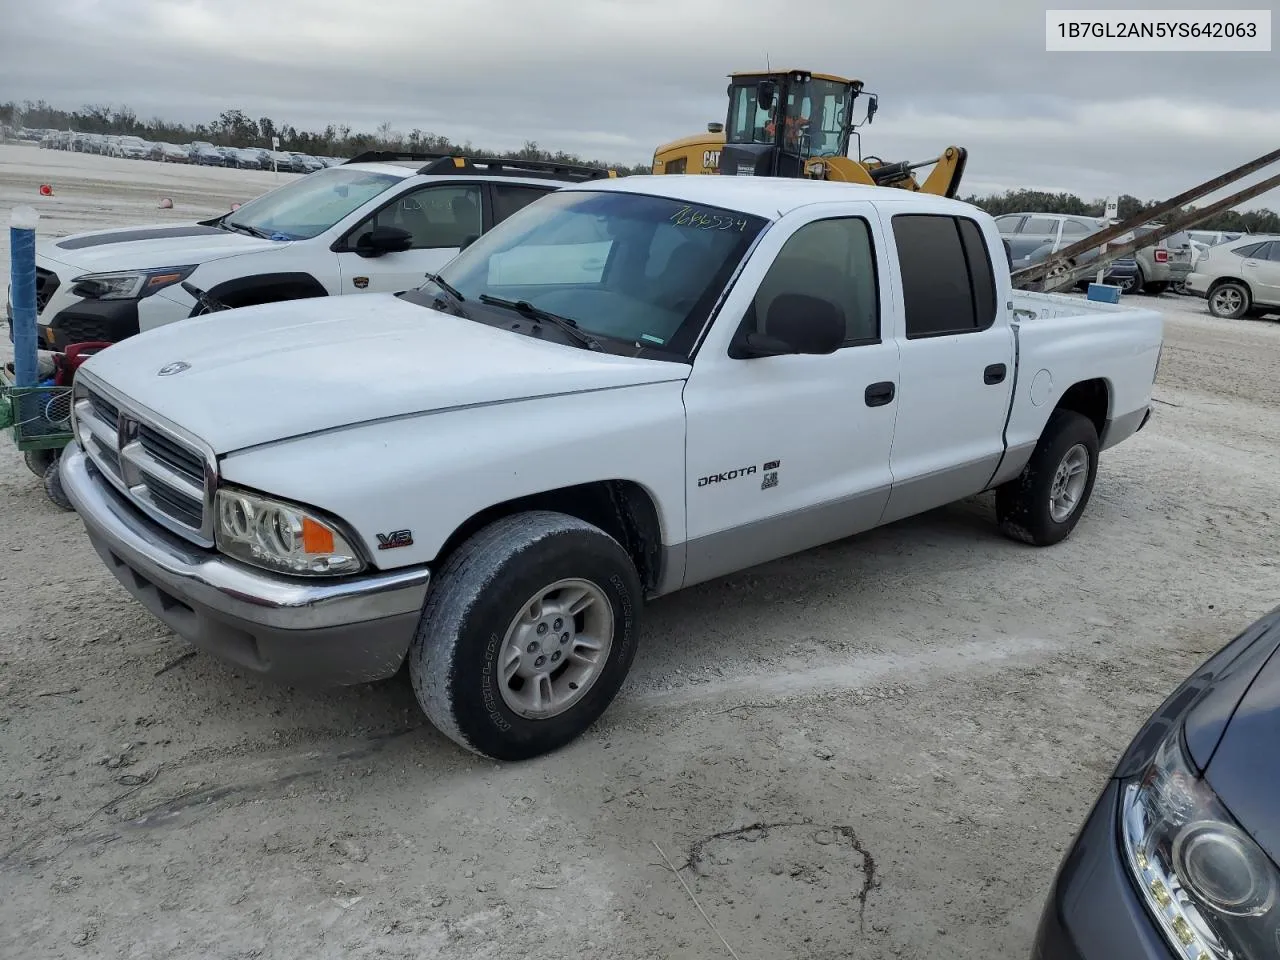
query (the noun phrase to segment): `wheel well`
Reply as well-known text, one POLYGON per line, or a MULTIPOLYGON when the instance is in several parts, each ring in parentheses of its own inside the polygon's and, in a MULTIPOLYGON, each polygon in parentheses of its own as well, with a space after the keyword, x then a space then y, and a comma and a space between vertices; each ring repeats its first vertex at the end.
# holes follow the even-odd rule
POLYGON ((232 307, 243 307, 265 303, 322 296, 327 296, 328 292, 320 282, 307 273, 278 273, 236 278, 217 285, 207 292, 210 296, 232 307))
POLYGON ((1245 280, 1238 278, 1227 276, 1215 279, 1209 286, 1206 292, 1211 293, 1221 286, 1228 283, 1234 283, 1244 288, 1252 302, 1252 291, 1250 286, 1245 280))
POLYGON ((1076 383, 1066 391, 1056 406, 1060 409, 1067 409, 1080 413, 1092 421, 1100 439, 1104 433, 1110 408, 1110 398, 1109 387, 1103 379, 1093 379, 1076 383))
POLYGON ((505 516, 529 510, 548 509, 571 515, 599 527, 619 541, 632 559, 643 586, 647 589, 655 588, 661 578, 663 561, 661 530, 656 507, 648 492, 634 481, 608 480, 567 487, 510 500, 485 509, 469 518, 450 535, 435 558, 436 566, 463 542, 483 527, 505 516))

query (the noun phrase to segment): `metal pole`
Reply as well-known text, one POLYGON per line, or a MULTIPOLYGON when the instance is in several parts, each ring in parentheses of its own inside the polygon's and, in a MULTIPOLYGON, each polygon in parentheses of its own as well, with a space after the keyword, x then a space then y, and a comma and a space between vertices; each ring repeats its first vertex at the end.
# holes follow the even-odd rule
MULTIPOLYGON (((1154 229, 1140 238, 1135 233, 1133 239, 1120 243, 1110 243, 1103 259, 1103 265, 1147 247, 1153 246, 1170 236, 1280 186, 1280 173, 1202 208, 1168 218, 1164 225, 1154 229)), ((1039 286, 1044 292, 1053 292, 1071 286, 1074 277, 1093 269, 1091 265, 1065 271, 1052 283, 1046 278, 1039 286)), ((1012 276, 1013 284, 1017 289, 1035 289, 1036 283, 1027 281, 1026 274, 1033 268, 1025 268, 1012 276)), ((1060 263, 1065 261, 1061 253, 1053 255, 1060 263)))
POLYGON ((36 293, 35 278, 35 232, 39 216, 34 207, 23 206, 12 209, 10 223, 11 263, 10 267, 14 353, 15 387, 28 387, 37 385, 38 369, 36 293))
MULTIPOLYGON (((1093 236, 1086 238, 1060 250, 1052 257, 1019 271, 1014 279, 1025 284, 1041 279, 1047 275, 1055 260, 1075 257, 1095 247, 1100 242, 1108 242, 1117 237, 1151 221, 1159 219, 1169 212, 1179 210, 1187 204, 1268 166, 1280 159, 1280 150, 1275 150, 1194 187, 1175 197, 1165 201, 1154 208, 1112 225, 1093 236)), ((1201 220, 1205 216, 1202 211, 1197 211, 1201 220)))

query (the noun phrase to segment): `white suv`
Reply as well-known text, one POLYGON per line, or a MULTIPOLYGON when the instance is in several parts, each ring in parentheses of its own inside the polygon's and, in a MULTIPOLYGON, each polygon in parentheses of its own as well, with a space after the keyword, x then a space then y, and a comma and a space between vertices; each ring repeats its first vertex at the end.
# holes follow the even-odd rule
POLYGON ((1187 293, 1207 300, 1210 313, 1217 317, 1229 319, 1280 313, 1280 238, 1255 235, 1221 243, 1209 248, 1196 262, 1185 283, 1187 293))
POLYGON ((188 224, 167 224, 86 232, 37 244, 37 303, 40 344, 49 350, 84 341, 116 341, 205 311, 183 287, 185 281, 231 308, 308 297, 411 289, 452 259, 464 245, 534 200, 566 184, 614 176, 613 171, 537 161, 373 152, 294 180, 214 219, 188 224))

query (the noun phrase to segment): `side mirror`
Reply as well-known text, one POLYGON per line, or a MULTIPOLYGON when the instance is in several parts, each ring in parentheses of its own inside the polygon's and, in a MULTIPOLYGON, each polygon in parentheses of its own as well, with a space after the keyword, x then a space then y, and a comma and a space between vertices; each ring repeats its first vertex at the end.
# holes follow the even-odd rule
POLYGON ((763 80, 758 83, 757 88, 757 102, 759 109, 766 111, 770 110, 773 105, 776 92, 776 82, 769 80, 763 80))
POLYGON ((464 250, 478 239, 478 235, 468 235, 462 240, 459 250, 464 250))
POLYGON ((381 256, 388 253, 408 251, 412 245, 412 234, 403 229, 389 226, 378 226, 361 235, 356 243, 355 252, 362 257, 371 258, 381 256))
POLYGON ((748 333, 744 339, 741 355, 745 357, 761 357, 796 354, 825 355, 835 352, 845 340, 846 332, 845 319, 838 307, 830 301, 803 294, 781 294, 771 303, 766 320, 766 333, 748 333))
POLYGON ((878 109, 878 96, 874 94, 869 95, 867 115, 865 123, 869 124, 872 120, 878 109))

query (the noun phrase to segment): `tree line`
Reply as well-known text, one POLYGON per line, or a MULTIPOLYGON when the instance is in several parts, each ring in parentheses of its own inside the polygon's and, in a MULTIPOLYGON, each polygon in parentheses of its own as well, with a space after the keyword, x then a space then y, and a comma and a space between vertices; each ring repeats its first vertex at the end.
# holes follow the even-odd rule
MULTIPOLYGON (((616 169, 620 176, 651 173, 649 165, 613 164, 560 151, 549 151, 528 140, 520 150, 501 152, 475 146, 470 142, 456 143, 448 136, 415 128, 406 134, 385 121, 373 132, 351 130, 351 126, 330 124, 320 131, 306 131, 265 116, 255 120, 240 109, 226 110, 208 124, 183 125, 156 117, 144 121, 128 106, 87 105, 75 111, 60 110, 43 101, 0 103, 0 124, 91 133, 138 136, 150 140, 183 144, 197 139, 233 147, 270 147, 272 136, 280 137, 281 148, 312 155, 349 157, 372 149, 485 157, 505 156, 616 169)), ((1075 195, 1034 190, 1013 190, 990 196, 971 195, 961 198, 994 215, 1025 211, 1101 217, 1106 207, 1103 199, 1087 201, 1075 195)), ((1248 212, 1225 211, 1197 225, 1198 229, 1280 234, 1280 213, 1262 209, 1248 212)), ((1158 206, 1160 201, 1144 201, 1129 194, 1118 197, 1118 217, 1125 219, 1158 206)))

